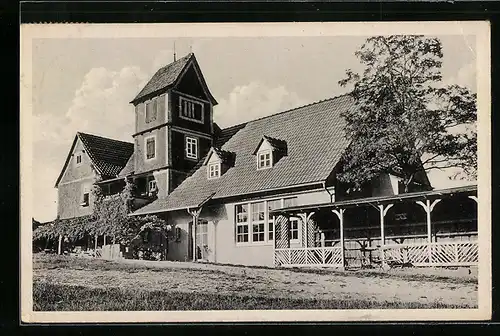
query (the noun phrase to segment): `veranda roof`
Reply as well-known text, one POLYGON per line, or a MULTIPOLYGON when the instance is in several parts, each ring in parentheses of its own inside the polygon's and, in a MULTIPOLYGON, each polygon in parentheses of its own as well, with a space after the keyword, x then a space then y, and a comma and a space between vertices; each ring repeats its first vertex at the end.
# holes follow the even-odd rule
POLYGON ((444 189, 418 192, 414 192, 388 196, 381 196, 346 200, 330 203, 324 203, 305 205, 295 206, 271 210, 270 213, 277 214, 297 213, 308 210, 332 209, 354 207, 372 204, 373 205, 392 203, 407 200, 413 200, 436 199, 445 196, 452 196, 458 194, 473 195, 477 195, 477 185, 470 185, 444 189))

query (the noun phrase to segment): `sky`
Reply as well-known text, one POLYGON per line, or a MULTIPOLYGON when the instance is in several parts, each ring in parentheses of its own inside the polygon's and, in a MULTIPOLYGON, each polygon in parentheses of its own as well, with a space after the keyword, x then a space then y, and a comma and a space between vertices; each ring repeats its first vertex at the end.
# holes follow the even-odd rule
MULTIPOLYGON (((346 69, 359 69, 359 64, 353 53, 364 43, 365 36, 319 36, 315 37, 248 37, 180 38, 114 38, 34 39, 32 47, 33 159, 33 216, 38 221, 51 221, 57 216, 57 190, 54 185, 63 165, 76 132, 81 131, 131 142, 134 126, 134 109, 130 102, 155 72, 159 68, 173 61, 174 41, 177 58, 194 51, 210 90, 219 103, 214 109, 214 119, 222 128, 345 93, 347 89, 339 87, 338 81, 343 78, 346 69)), ((466 86, 476 92, 476 49, 474 36, 448 35, 439 37, 443 45, 443 82, 466 86)), ((449 172, 435 171, 429 176, 435 189, 471 183, 447 179, 449 172)))

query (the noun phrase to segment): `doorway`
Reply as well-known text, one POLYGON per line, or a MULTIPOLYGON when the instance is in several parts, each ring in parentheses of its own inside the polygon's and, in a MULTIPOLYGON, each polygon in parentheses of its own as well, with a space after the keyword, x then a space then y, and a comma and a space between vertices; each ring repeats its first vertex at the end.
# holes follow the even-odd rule
POLYGON ((196 231, 196 244, 197 260, 204 261, 208 261, 209 250, 208 241, 208 221, 204 220, 198 220, 196 231))

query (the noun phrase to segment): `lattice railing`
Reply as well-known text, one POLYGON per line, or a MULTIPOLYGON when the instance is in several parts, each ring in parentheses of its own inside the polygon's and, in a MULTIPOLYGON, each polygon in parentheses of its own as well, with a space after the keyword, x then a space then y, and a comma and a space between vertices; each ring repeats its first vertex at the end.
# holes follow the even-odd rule
POLYGON ((442 266, 465 265, 474 265, 478 263, 478 242, 444 242, 442 243, 404 244, 388 245, 383 246, 384 254, 384 258, 386 262, 390 263, 411 264, 415 266, 442 266))
POLYGON ((275 266, 319 266, 342 267, 341 247, 319 247, 317 248, 297 248, 275 249, 275 266))

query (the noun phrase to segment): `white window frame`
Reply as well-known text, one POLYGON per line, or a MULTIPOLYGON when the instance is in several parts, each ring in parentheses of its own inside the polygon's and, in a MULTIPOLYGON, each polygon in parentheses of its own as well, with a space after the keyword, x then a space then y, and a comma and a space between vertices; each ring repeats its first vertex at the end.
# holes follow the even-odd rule
POLYGON ((144 158, 146 162, 152 161, 156 159, 157 155, 158 148, 156 139, 156 135, 152 135, 144 138, 144 158), (152 158, 148 158, 148 149, 147 144, 149 139, 153 139, 154 141, 154 155, 152 158))
MULTIPOLYGON (((280 207, 283 208, 285 199, 296 199, 296 196, 289 196, 287 197, 280 197, 261 200, 255 200, 248 202, 240 202, 234 204, 235 216, 234 220, 235 230, 235 235, 234 240, 236 245, 239 246, 268 245, 273 243, 275 238, 275 227, 274 218, 269 215, 269 202, 276 201, 280 201, 280 207), (264 221, 253 221, 253 204, 262 202, 264 205, 264 221), (261 224, 264 224, 264 241, 253 241, 253 224, 261 224), (244 242, 238 242, 238 225, 240 226, 247 225, 248 229, 248 241, 244 242), (247 207, 247 218, 246 222, 238 222, 238 216, 237 207, 242 205, 247 207), (268 237, 272 231, 272 238, 268 237), (269 230, 270 225, 272 225, 272 230, 269 230)), ((301 236, 300 224, 300 219, 292 216, 291 219, 298 219, 298 239, 290 240, 291 243, 300 242, 301 236)))
POLYGON ((250 243, 251 235, 249 205, 247 204, 237 204, 239 205, 235 205, 235 240, 237 245, 246 245, 250 243), (237 208, 238 210, 238 206, 242 206, 242 207, 246 206, 247 211, 245 212, 238 213, 237 208), (242 228, 246 227, 247 228, 247 232, 239 233, 238 230, 239 227, 243 227, 242 228), (247 241, 238 241, 238 236, 247 236, 247 241), (240 215, 241 214, 246 214, 246 220, 244 221, 240 221, 239 217, 240 215))
POLYGON ((153 190, 152 186, 153 184, 156 188, 157 190, 157 183, 155 179, 152 179, 148 181, 148 187, 147 185, 148 190, 146 191, 151 192, 152 188, 153 190))
POLYGON ((299 243, 301 240, 301 225, 303 225, 303 224, 300 218, 296 217, 290 217, 289 220, 289 231, 290 243, 299 243), (296 221, 297 223, 297 227, 296 229, 292 229, 292 221, 296 221), (297 238, 292 238, 292 231, 296 231, 297 233, 297 238))
POLYGON ((221 175, 221 166, 220 162, 216 162, 212 163, 209 163, 207 169, 207 178, 210 179, 216 179, 220 177, 221 175), (214 173, 212 176, 212 172, 217 173, 216 176, 214 173))
POLYGON ((91 188, 89 184, 82 184, 82 193, 81 197, 80 206, 85 207, 91 206, 90 205, 90 188, 91 188), (86 193, 88 195, 87 198, 87 202, 85 202, 85 197, 86 193))
POLYGON ((267 238, 268 241, 270 242, 274 241, 275 235, 275 228, 274 215, 272 218, 269 214, 269 203, 272 202, 276 202, 276 201, 280 203, 280 207, 283 207, 283 200, 282 198, 280 199, 276 199, 266 200, 266 207, 268 219, 267 238), (272 238, 269 237, 272 232, 272 238), (270 230, 270 227, 272 227, 272 230, 270 230))
POLYGON ((199 139, 191 136, 185 136, 185 157, 189 159, 193 159, 196 160, 198 159, 199 145, 199 139), (190 148, 189 144, 194 144, 195 146, 195 153, 193 154, 194 153, 188 151, 190 148))
POLYGON ((204 124, 204 104, 196 100, 187 98, 183 96, 179 96, 179 118, 195 122, 202 124, 204 124), (192 103, 193 105, 193 114, 194 112, 194 104, 197 104, 201 106, 201 120, 183 115, 183 107, 185 101, 187 104, 192 103))
POLYGON ((268 230, 266 226, 268 223, 268 219, 266 219, 266 211, 267 201, 261 201, 259 202, 254 202, 250 203, 250 217, 251 233, 252 233, 250 241, 252 243, 264 243, 268 241, 268 237, 266 237, 268 230), (259 219, 254 219, 254 209, 255 205, 259 207, 256 213, 258 214, 262 213, 262 219, 258 218, 259 219), (263 238, 262 240, 258 239, 254 239, 254 234, 262 234, 263 238), (258 227, 262 226, 263 230, 254 231, 254 225, 258 226, 258 227), (260 211, 260 206, 262 206, 262 211, 260 211))
POLYGON ((273 165, 272 151, 270 150, 262 150, 264 151, 259 151, 257 154, 257 169, 260 170, 268 169, 272 167, 273 165), (267 160, 265 158, 265 155, 269 155, 269 164, 268 166, 264 165, 261 165, 261 157, 263 157, 264 155, 264 160, 262 160, 264 163, 265 164, 267 160))

